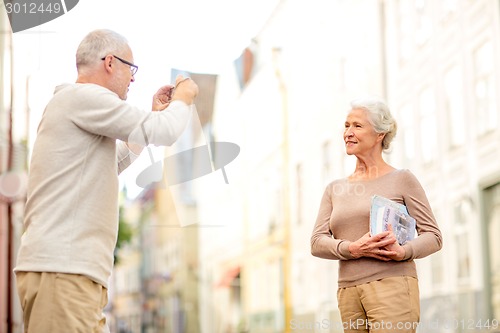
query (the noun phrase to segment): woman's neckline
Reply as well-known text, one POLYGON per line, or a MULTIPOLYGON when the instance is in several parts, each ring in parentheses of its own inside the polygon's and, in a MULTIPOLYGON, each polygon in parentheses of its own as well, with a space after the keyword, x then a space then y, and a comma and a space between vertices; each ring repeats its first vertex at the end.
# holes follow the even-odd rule
POLYGON ((401 169, 394 168, 394 169, 379 176, 372 178, 365 178, 351 179, 350 176, 346 177, 346 181, 354 183, 355 182, 369 182, 378 180, 385 177, 393 174, 396 172, 400 171, 401 169))

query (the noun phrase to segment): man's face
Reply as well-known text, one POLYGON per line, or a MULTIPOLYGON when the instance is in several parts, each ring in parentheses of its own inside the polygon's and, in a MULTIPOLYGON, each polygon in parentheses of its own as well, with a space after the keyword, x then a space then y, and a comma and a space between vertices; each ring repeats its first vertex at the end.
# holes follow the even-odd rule
MULTIPOLYGON (((111 90, 117 94, 122 100, 126 100, 130 83, 136 81, 132 74, 132 70, 131 66, 114 57, 113 62, 114 60, 115 70, 112 76, 114 76, 111 85, 111 90)), ((129 48, 128 50, 120 54, 116 54, 116 56, 128 62, 133 63, 133 57, 132 53, 129 48)))

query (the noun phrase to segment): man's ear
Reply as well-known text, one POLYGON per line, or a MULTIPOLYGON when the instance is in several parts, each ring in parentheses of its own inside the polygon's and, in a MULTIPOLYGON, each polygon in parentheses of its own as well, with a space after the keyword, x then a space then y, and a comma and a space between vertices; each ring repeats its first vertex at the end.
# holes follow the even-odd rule
POLYGON ((112 72, 113 68, 112 65, 112 61, 113 57, 109 55, 110 56, 106 56, 103 61, 104 63, 104 68, 108 73, 112 72))

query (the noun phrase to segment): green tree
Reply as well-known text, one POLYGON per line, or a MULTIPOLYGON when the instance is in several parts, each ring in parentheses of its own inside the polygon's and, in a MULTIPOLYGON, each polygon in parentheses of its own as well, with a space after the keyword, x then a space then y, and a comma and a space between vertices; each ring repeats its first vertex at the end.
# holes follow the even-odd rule
POLYGON ((132 239, 134 233, 132 228, 126 220, 124 216, 124 207, 120 204, 119 211, 119 221, 118 234, 117 241, 114 253, 114 262, 115 266, 120 260, 118 253, 120 248, 121 248, 126 244, 130 243, 132 239))

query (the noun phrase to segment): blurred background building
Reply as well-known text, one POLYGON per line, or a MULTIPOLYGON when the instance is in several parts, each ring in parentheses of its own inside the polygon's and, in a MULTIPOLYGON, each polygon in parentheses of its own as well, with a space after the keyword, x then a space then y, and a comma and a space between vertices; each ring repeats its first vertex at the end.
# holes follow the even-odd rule
MULTIPOLYGON (((213 92, 212 98, 199 103, 201 136, 189 139, 197 146, 214 142, 233 142, 241 148, 239 156, 225 167, 228 185, 220 170, 181 185, 145 189, 135 200, 123 199, 123 215, 135 234, 130 242, 118 250, 120 259, 113 274, 108 312, 113 332, 227 333, 232 332, 342 332, 336 297, 338 263, 311 257, 309 241, 323 191, 329 181, 349 175, 354 169, 354 158, 346 156, 342 139, 343 124, 351 99, 366 94, 385 97, 400 126, 391 152, 385 156, 394 167, 411 169, 423 185, 443 233, 445 247, 438 253, 417 261, 421 296, 421 332, 500 332, 500 253, 496 240, 500 235, 500 160, 497 156, 500 142, 499 118, 500 92, 500 3, 496 0, 314 0, 308 1, 282 0, 270 15, 268 21, 235 61, 218 74, 199 74, 200 90, 213 92)), ((1 95, 0 172, 8 172, 8 116, 12 103, 10 88, 13 80, 3 73, 1 95)), ((1 240, 0 285, 6 291, 7 200, 0 201, 1 240)), ((2 73, 10 68, 10 34, 2 32, 0 62, 2 73)), ((10 311, 19 312, 15 299, 9 301, 0 293, 2 328, 6 326, 10 311)), ((23 114, 27 106, 22 105, 13 111, 23 114)), ((176 153, 166 149, 165 157, 176 153)))
MULTIPOLYGON (((0 124, 0 180, 2 182, 9 169, 9 155, 11 150, 10 139, 10 123, 12 98, 11 93, 12 80, 11 75, 12 68, 11 63, 11 34, 9 30, 8 22, 2 20, 0 26, 0 51, 0 69, 2 74, 0 77, 1 82, 0 97, 0 115, 1 119, 0 124)), ((1 246, 0 271, 0 288, 2 296, 0 300, 0 317, 1 321, 0 326, 0 330, 5 331, 12 320, 10 303, 11 297, 9 290, 12 276, 9 272, 11 262, 9 258, 10 253, 9 249, 10 243, 11 208, 9 199, 0 193, 0 242, 1 246)))
POLYGON ((21 326, 20 322, 21 314, 12 270, 15 262, 15 256, 18 246, 22 223, 23 210, 26 193, 27 167, 27 130, 28 124, 27 115, 28 109, 26 101, 26 76, 17 76, 14 67, 15 62, 11 28, 1 5, 0 12, 0 296, 0 332, 20 332, 21 326))

